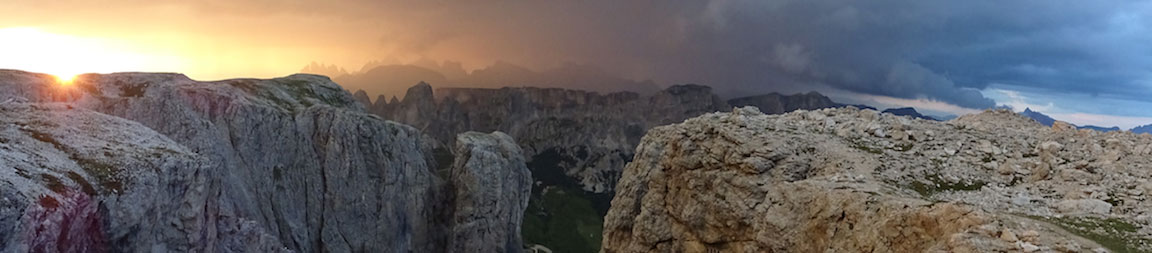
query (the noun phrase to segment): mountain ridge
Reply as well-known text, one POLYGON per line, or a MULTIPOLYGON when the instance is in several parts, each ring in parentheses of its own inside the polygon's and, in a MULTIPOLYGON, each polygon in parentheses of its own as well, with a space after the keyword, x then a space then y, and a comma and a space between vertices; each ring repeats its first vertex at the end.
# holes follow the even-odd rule
MULTIPOLYGON (((1058 121, 1042 113, 1034 111, 1029 108, 1027 108, 1022 112, 1020 114, 1032 119, 1046 126, 1052 126, 1058 121)), ((1081 129, 1085 129, 1103 132, 1122 131, 1124 130, 1116 126, 1110 127, 1103 127, 1090 125, 1078 126, 1073 124, 1076 128, 1081 129)))
MULTIPOLYGON (((518 240, 520 233, 476 234, 472 231, 519 229, 520 220, 479 219, 474 223, 451 223, 455 216, 480 217, 464 212, 478 207, 466 203, 515 207, 512 202, 527 201, 513 196, 494 199, 472 196, 469 192, 485 192, 490 186, 527 191, 532 186, 526 181, 501 181, 511 176, 469 181, 475 176, 455 177, 440 176, 435 168, 449 160, 476 160, 455 167, 455 171, 504 169, 499 159, 509 152, 494 153, 481 161, 464 157, 449 159, 434 155, 426 137, 413 127, 371 116, 353 95, 323 76, 297 74, 277 79, 234 79, 202 83, 178 74, 125 73, 82 75, 64 87, 49 75, 7 70, 0 71, 0 101, 0 110, 7 111, 26 106, 88 112, 134 123, 147 132, 127 132, 129 136, 161 136, 170 140, 173 157, 190 149, 195 158, 174 170, 181 173, 140 174, 141 179, 106 180, 116 165, 96 158, 116 161, 116 150, 137 150, 136 145, 123 142, 136 137, 103 140, 113 145, 93 158, 78 155, 57 160, 74 161, 83 169, 48 173, 53 180, 24 181, 20 175, 0 175, 7 182, 32 182, 2 194, 20 194, 21 205, 68 211, 53 215, 107 225, 76 236, 53 237, 37 234, 60 224, 48 222, 45 230, 23 226, 41 221, 30 220, 38 209, 0 209, 0 244, 8 250, 32 249, 41 245, 69 244, 65 240, 85 240, 112 251, 148 251, 152 250, 230 252, 333 251, 437 251, 467 245, 502 248, 518 240), (143 185, 170 181, 156 197, 115 206, 116 198, 100 192, 113 191, 128 197, 149 193, 143 185), (122 218, 141 213, 181 215, 175 222, 158 221, 142 227, 122 218), (93 203, 114 208, 112 216, 93 216, 85 209, 93 203), (40 194, 56 190, 81 194, 48 194, 56 200, 37 203, 40 194), (163 208, 171 199, 185 199, 178 205, 186 211, 173 212, 163 208), (491 239, 480 242, 448 239, 447 234, 462 226, 453 237, 491 239), (483 201, 455 203, 456 208, 443 208, 452 199, 474 199, 483 201), (155 241, 129 238, 133 236, 155 236, 155 241), (108 182, 89 186, 84 181, 108 182), (182 176, 194 172, 197 177, 182 176), (474 191, 456 191, 462 187, 474 191)), ((42 146, 66 152, 81 150, 72 143, 53 142, 57 135, 31 134, 42 146)), ((62 124, 62 119, 45 119, 46 133, 56 128, 83 127, 116 131, 115 127, 62 124)), ((470 144, 482 150, 501 142, 481 141, 470 144)), ((33 167, 38 170, 55 170, 68 167, 33 167)), ((16 125, 5 125, 5 131, 19 131, 16 125)), ((166 156, 163 150, 141 156, 166 156)), ((517 210, 499 209, 512 217, 517 210)), ((37 145, 24 142, 4 145, 37 145)), ((516 163, 520 157, 505 157, 516 163)), ((70 131, 81 137, 85 132, 70 131)))

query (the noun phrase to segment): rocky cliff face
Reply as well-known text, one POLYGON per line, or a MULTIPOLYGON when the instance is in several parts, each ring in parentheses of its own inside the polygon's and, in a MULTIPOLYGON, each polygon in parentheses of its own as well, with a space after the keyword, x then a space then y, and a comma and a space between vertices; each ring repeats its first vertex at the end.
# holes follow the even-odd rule
POLYGON ((827 109, 768 116, 748 106, 729 113, 709 114, 680 123, 651 130, 637 149, 636 158, 626 167, 605 222, 604 252, 805 252, 826 251, 849 252, 909 252, 942 251, 956 252, 1041 251, 1088 252, 1097 251, 1135 252, 1152 250, 1152 202, 1146 201, 1152 191, 1149 155, 1152 151, 1152 136, 1078 130, 1060 122, 1050 129, 1009 111, 989 111, 941 123, 853 109, 827 109))
POLYGON ((60 104, 46 105, 9 102, 0 105, 0 169, 0 252, 99 252, 120 249, 149 249, 167 251, 203 251, 206 238, 201 235, 212 230, 212 220, 205 215, 205 202, 209 197, 205 174, 212 170, 211 164, 181 145, 137 123, 60 104))
POLYGON ((528 204, 532 181, 531 174, 526 166, 519 147, 511 137, 501 132, 486 134, 475 132, 468 132, 459 135, 456 144, 455 152, 458 156, 453 165, 450 178, 454 189, 454 215, 451 221, 452 234, 449 240, 448 252, 521 252, 523 245, 520 234, 523 212, 528 204))
POLYGON ((919 119, 931 120, 936 121, 940 121, 934 117, 923 115, 913 108, 909 107, 904 107, 902 108, 891 108, 881 111, 881 113, 885 113, 892 114, 898 116, 906 116, 919 119))
POLYGON ((490 132, 499 130, 516 138, 530 162, 547 163, 553 172, 573 178, 583 190, 600 193, 610 191, 619 175, 619 170, 631 158, 633 149, 647 128, 681 121, 686 118, 727 108, 726 104, 710 92, 710 87, 695 85, 675 86, 648 97, 626 92, 606 94, 562 89, 528 88, 479 89, 471 88, 447 88, 434 91, 430 85, 421 83, 409 89, 403 100, 397 103, 377 103, 369 110, 388 119, 406 123, 424 131, 444 146, 449 146, 459 133, 470 131, 490 132))
MULTIPOLYGON (((308 252, 389 251, 443 251, 447 244, 451 213, 446 185, 469 185, 473 182, 445 182, 435 175, 432 151, 418 130, 368 115, 353 96, 322 76, 299 75, 269 80, 243 79, 201 83, 176 74, 151 74, 135 73, 81 76, 72 86, 61 86, 48 76, 4 70, 0 74, 0 102, 6 99, 23 104, 50 104, 138 122, 138 127, 160 133, 173 147, 173 160, 181 162, 179 154, 194 154, 199 163, 185 166, 175 162, 162 163, 174 173, 160 173, 164 167, 143 167, 141 171, 158 171, 159 182, 176 182, 162 195, 145 190, 135 193, 154 197, 125 204, 128 209, 166 205, 174 199, 205 198, 172 207, 196 210, 195 215, 178 213, 184 224, 194 219, 193 225, 178 225, 177 232, 153 233, 106 218, 94 218, 112 226, 128 226, 122 230, 99 229, 112 251, 140 251, 167 246, 182 252, 179 244, 155 243, 133 239, 114 241, 122 233, 140 233, 166 239, 187 237, 208 251, 265 251, 285 249, 308 252), (196 189, 180 195, 183 188, 196 189), (190 179, 179 176, 191 173, 190 179)), ((112 158, 137 144, 105 140, 116 144, 104 156, 112 158)), ((2 219, 2 229, 27 232, 27 227, 7 227, 30 219, 2 219)), ((69 209, 87 219, 91 207, 69 209)), ((105 176, 90 172, 79 176, 98 181, 105 176)), ((38 196, 25 194, 24 203, 33 203, 38 196)), ((30 245, 24 241, 5 240, 10 245, 30 245)), ((52 197, 82 203, 82 198, 74 200, 66 195, 52 197)), ((88 198, 106 206, 107 199, 88 198)), ((145 131, 122 134, 150 136, 145 131)), ((508 203, 489 202, 484 204, 516 206, 508 203)), ((77 180, 61 180, 65 186, 77 180)), ((121 130, 111 127, 104 130, 115 132, 121 130)), ((23 192, 40 194, 32 189, 23 192)), ((53 181, 41 185, 56 185, 53 181)), ((157 221, 157 225, 171 224, 157 221)))
POLYGON ((785 95, 777 93, 773 93, 762 95, 745 97, 728 100, 729 104, 735 107, 753 106, 758 108, 763 112, 767 114, 780 114, 797 110, 811 110, 827 108, 842 107, 837 103, 817 92, 810 92, 805 94, 785 95))
MULTIPOLYGON (((565 89, 521 88, 486 89, 466 88, 449 88, 433 89, 431 85, 421 83, 409 89, 402 101, 378 99, 369 107, 370 111, 384 118, 409 124, 432 136, 442 146, 449 146, 458 133, 469 131, 503 131, 514 137, 522 148, 536 182, 524 224, 527 242, 570 252, 596 252, 599 248, 601 219, 607 211, 614 187, 625 164, 632 159, 635 149, 644 133, 652 127, 679 122, 690 117, 730 109, 728 103, 749 103, 782 112, 800 109, 812 109, 842 106, 817 93, 800 94, 792 96, 772 95, 752 97, 725 102, 712 93, 709 87, 697 85, 683 85, 673 86, 649 96, 625 92, 605 94, 565 89)), ((447 148, 440 148, 438 153, 448 153, 447 148)))

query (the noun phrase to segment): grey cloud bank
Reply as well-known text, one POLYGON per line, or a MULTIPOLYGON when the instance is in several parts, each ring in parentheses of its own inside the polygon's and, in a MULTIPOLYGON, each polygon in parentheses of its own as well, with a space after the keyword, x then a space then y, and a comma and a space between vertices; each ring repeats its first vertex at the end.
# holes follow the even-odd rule
POLYGON ((462 45, 486 52, 481 58, 508 61, 531 67, 569 61, 597 65, 637 79, 654 79, 661 83, 700 83, 717 87, 718 91, 727 95, 788 89, 801 90, 808 86, 827 86, 848 91, 909 99, 929 99, 980 110, 997 104, 979 92, 992 83, 1009 83, 1043 93, 1067 93, 1105 95, 1146 102, 1150 95, 1148 67, 1152 67, 1148 32, 1147 3, 1116 1, 971 1, 762 1, 720 0, 713 1, 631 2, 556 2, 515 4, 470 3, 418 10, 414 22, 427 28, 383 35, 382 43, 399 49, 398 40, 419 45, 405 48, 416 54, 438 56, 438 50, 450 51, 462 45))
MULTIPOLYGON (((937 101, 977 110, 1002 104, 981 93, 995 82, 1029 89, 1029 95, 1048 97, 1071 94, 1099 96, 1148 104, 1152 93, 1152 17, 1152 1, 926 1, 904 0, 853 1, 839 0, 768 0, 648 1, 542 1, 520 2, 482 1, 441 2, 421 1, 246 1, 200 0, 196 1, 123 1, 115 5, 124 8, 152 5, 186 7, 204 14, 205 22, 240 26, 275 23, 271 21, 246 24, 244 20, 306 19, 309 23, 294 22, 299 26, 328 28, 331 41, 368 41, 338 44, 381 59, 435 59, 461 61, 467 69, 480 69, 500 60, 540 71, 568 63, 591 65, 636 80, 652 80, 659 84, 692 83, 711 85, 722 95, 731 95, 828 87, 862 94, 937 101)), ((1071 109, 1092 104, 1088 101, 1052 101, 1071 109)))

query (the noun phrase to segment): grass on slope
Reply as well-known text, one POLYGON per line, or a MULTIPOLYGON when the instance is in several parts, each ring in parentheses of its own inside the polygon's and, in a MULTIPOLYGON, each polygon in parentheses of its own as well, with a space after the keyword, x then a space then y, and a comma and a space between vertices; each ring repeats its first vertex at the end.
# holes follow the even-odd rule
MULTIPOLYGON (((528 165, 533 177, 539 184, 534 184, 529 206, 525 212, 522 228, 522 234, 525 243, 542 245, 557 253, 576 252, 599 252, 603 227, 603 217, 606 213, 613 196, 611 193, 594 193, 583 191, 576 180, 564 174, 561 164, 571 164, 575 162, 576 157, 570 157, 563 152, 553 149, 534 156, 528 165)), ((586 153, 579 149, 572 153, 578 155, 586 153)))
POLYGON ((1152 240, 1141 237, 1137 235, 1139 228, 1135 225, 1131 224, 1119 219, 1111 218, 1081 217, 1051 217, 1029 216, 1029 218, 1050 223, 1055 225, 1081 237, 1091 240, 1097 243, 1113 252, 1149 252, 1152 248, 1152 240))
POLYGON ((544 191, 543 195, 538 198, 534 196, 530 201, 522 227, 522 233, 526 243, 543 245, 558 253, 569 252, 598 252, 600 246, 603 220, 592 206, 591 202, 584 197, 581 190, 565 189, 561 187, 553 187, 544 191))

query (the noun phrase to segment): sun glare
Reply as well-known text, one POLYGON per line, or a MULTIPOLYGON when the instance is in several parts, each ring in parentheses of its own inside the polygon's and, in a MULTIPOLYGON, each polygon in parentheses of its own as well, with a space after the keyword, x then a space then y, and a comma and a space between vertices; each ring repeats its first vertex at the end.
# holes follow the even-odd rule
POLYGON ((79 74, 52 74, 57 80, 60 84, 65 85, 71 85, 74 80, 78 75, 79 74))
POLYGON ((172 62, 167 59, 157 59, 157 57, 133 51, 133 47, 110 39, 81 37, 48 32, 34 28, 18 27, 20 28, 0 28, 0 68, 20 70, 50 74, 56 77, 61 84, 71 83, 76 76, 83 73, 104 73, 134 71, 148 71, 150 67, 172 62))

